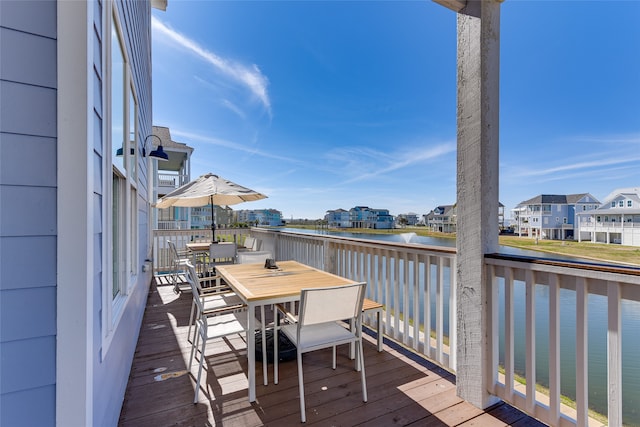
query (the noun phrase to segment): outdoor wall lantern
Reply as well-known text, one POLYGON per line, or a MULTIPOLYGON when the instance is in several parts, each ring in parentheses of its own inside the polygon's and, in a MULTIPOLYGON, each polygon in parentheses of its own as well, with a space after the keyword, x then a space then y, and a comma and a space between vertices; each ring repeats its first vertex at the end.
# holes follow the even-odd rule
MULTIPOLYGON (((157 137, 160 143, 156 150, 152 150, 149 154, 150 157, 153 157, 161 161, 168 161, 168 155, 163 149, 161 138, 154 134, 151 134, 146 137, 144 141, 144 145, 142 149, 142 156, 146 158, 146 150, 148 139, 151 137, 157 137)), ((123 156, 123 146, 116 151, 116 156, 121 157, 123 156)), ((130 155, 134 155, 135 151, 134 148, 130 148, 130 155)))
POLYGON ((158 139, 159 143, 157 150, 152 150, 148 155, 162 161, 169 161, 168 154, 163 150, 162 141, 158 136, 154 134, 149 134, 145 139, 142 153, 143 157, 146 157, 146 150, 147 142, 150 137, 154 137, 158 139))

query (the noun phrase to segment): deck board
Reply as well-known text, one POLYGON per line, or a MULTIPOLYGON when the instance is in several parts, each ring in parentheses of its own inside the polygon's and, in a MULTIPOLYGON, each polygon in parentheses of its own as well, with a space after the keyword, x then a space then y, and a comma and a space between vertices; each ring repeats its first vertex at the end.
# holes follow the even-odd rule
MULTIPOLYGON (((231 337, 208 343, 203 372, 203 384, 197 405, 192 403, 198 364, 187 370, 191 347, 187 340, 187 333, 191 301, 188 294, 176 295, 170 283, 163 279, 152 283, 118 426, 229 426, 300 425, 296 361, 280 362, 279 384, 273 384, 273 366, 269 364, 269 386, 262 385, 262 363, 256 362, 257 402, 248 403, 246 343, 241 337, 231 337)), ((307 425, 336 426, 492 426, 515 425, 523 427, 544 425, 508 405, 500 404, 483 411, 456 397, 455 376, 440 367, 386 339, 383 352, 377 352, 375 336, 366 335, 364 347, 368 402, 363 403, 359 373, 355 371, 346 346, 338 349, 338 365, 335 371, 331 369, 331 351, 325 350, 305 354, 304 367, 307 425)))

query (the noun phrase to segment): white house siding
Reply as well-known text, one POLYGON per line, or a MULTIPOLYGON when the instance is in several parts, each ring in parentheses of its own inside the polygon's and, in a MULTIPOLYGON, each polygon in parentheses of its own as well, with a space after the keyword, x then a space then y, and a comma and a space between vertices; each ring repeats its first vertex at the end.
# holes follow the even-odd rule
POLYGON ((56 311, 56 122, 56 6, 54 2, 23 2, 2 0, 0 6, 0 326, 0 426, 36 425, 41 426, 51 425, 55 415, 56 311))

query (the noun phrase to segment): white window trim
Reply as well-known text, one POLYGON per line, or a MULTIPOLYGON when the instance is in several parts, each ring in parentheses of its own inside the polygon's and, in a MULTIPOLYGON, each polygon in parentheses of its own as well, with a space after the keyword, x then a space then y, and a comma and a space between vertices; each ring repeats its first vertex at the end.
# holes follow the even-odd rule
MULTIPOLYGON (((102 361, 108 352, 119 323, 123 315, 130 296, 138 279, 138 274, 131 274, 131 244, 129 240, 131 236, 131 173, 126 172, 125 197, 125 229, 124 233, 128 240, 124 243, 125 275, 125 280, 120 289, 120 293, 113 299, 112 294, 113 272, 112 266, 113 224, 111 209, 113 205, 112 180, 113 170, 113 153, 111 129, 112 123, 111 110, 111 84, 112 80, 111 41, 111 29, 114 24, 121 42, 125 40, 117 11, 117 7, 114 2, 106 2, 104 11, 103 26, 105 32, 103 36, 103 62, 105 66, 103 74, 103 96, 104 102, 103 139, 104 143, 103 168, 105 175, 103 179, 103 210, 102 215, 104 223, 102 243, 103 259, 102 314, 102 336, 101 357, 102 361)), ((125 127, 122 135, 128 134, 129 124, 129 94, 131 83, 130 57, 123 42, 123 55, 126 71, 123 84, 126 90, 123 100, 125 127)), ((129 147, 125 145, 123 155, 128 155, 129 147)), ((136 146, 136 168, 138 168, 137 159, 138 146, 136 146)))

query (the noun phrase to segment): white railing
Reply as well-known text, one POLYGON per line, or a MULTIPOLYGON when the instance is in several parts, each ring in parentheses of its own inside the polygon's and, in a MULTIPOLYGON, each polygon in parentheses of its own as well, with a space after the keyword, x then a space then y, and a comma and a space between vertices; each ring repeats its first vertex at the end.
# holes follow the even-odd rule
POLYGON ((185 230, 190 228, 189 221, 185 220, 158 220, 158 229, 163 230, 185 230))
MULTIPOLYGON (((600 404, 599 412, 608 414, 608 426, 623 426, 623 402, 631 411, 633 399, 625 399, 623 392, 622 357, 622 329, 627 321, 623 315, 623 306, 636 312, 640 309, 640 269, 500 255, 490 255, 485 258, 492 295, 489 312, 493 314, 490 327, 493 350, 487 368, 493 379, 489 392, 552 426, 594 425, 594 420, 589 421, 589 376, 599 372, 600 376, 609 380, 597 390, 592 390, 592 396, 606 396, 606 401, 600 404), (562 389, 574 390, 576 396, 569 396, 575 403, 575 410, 560 404, 562 389), (594 352, 594 347, 603 353, 602 360, 589 360, 589 354, 594 352), (542 381, 547 383, 548 393, 536 392, 536 385, 542 381), (524 385, 517 381, 518 371, 524 368, 524 385), (524 360, 517 361, 516 353, 524 349, 524 360), (591 336, 600 336, 600 341, 589 343, 591 336), (548 346, 548 351, 541 352, 539 347, 548 346)), ((636 381, 631 391, 637 394, 639 385, 636 381)))
MULTIPOLYGON (((494 254, 485 256, 486 282, 489 286, 487 335, 491 351, 485 369, 490 384, 488 392, 552 426, 591 426, 600 424, 589 418, 589 406, 608 414, 608 426, 623 426, 623 414, 636 408, 622 392, 640 393, 638 378, 623 390, 622 328, 630 338, 640 326, 640 269, 494 254), (600 390, 587 379, 594 375, 605 378, 600 390), (561 393, 575 402, 574 409, 560 403, 561 393), (594 404, 599 395, 605 395, 604 407, 594 404), (635 313, 634 322, 629 325, 624 313, 635 313), (535 391, 539 382, 547 386, 547 392, 535 391), (595 348, 602 352, 601 356, 589 356, 595 348)), ((382 333, 454 372, 456 365, 456 333, 456 312, 455 249, 295 232, 253 228, 233 230, 220 230, 220 234, 231 233, 227 238, 242 243, 247 232, 262 241, 261 249, 271 251, 277 260, 292 259, 355 280, 367 282, 367 297, 384 304, 382 333)), ((170 237, 182 248, 197 233, 210 238, 208 230, 175 231, 171 234, 157 229, 153 246, 162 251, 170 237)), ((626 340, 626 350, 640 347, 637 339, 626 340)), ((365 319, 366 325, 375 326, 374 317, 365 319)), ((626 355, 627 359, 636 360, 635 355, 626 355)), ((629 367, 632 371, 638 367, 637 363, 629 367)))
MULTIPOLYGON (((455 249, 451 248, 408 244, 303 233, 273 231, 253 228, 251 234, 262 241, 262 249, 271 251, 278 260, 295 260, 338 275, 367 283, 367 297, 383 304, 383 331, 385 335, 422 354, 450 370, 455 371, 455 334, 450 334, 449 330, 455 330, 456 321, 455 310, 448 309, 455 306, 455 275, 452 267, 455 263, 455 249)), ((366 324, 373 325, 374 319, 365 319, 366 324)))
POLYGON ((189 176, 185 174, 169 173, 158 173, 158 186, 177 188, 185 184, 189 181, 189 176))

